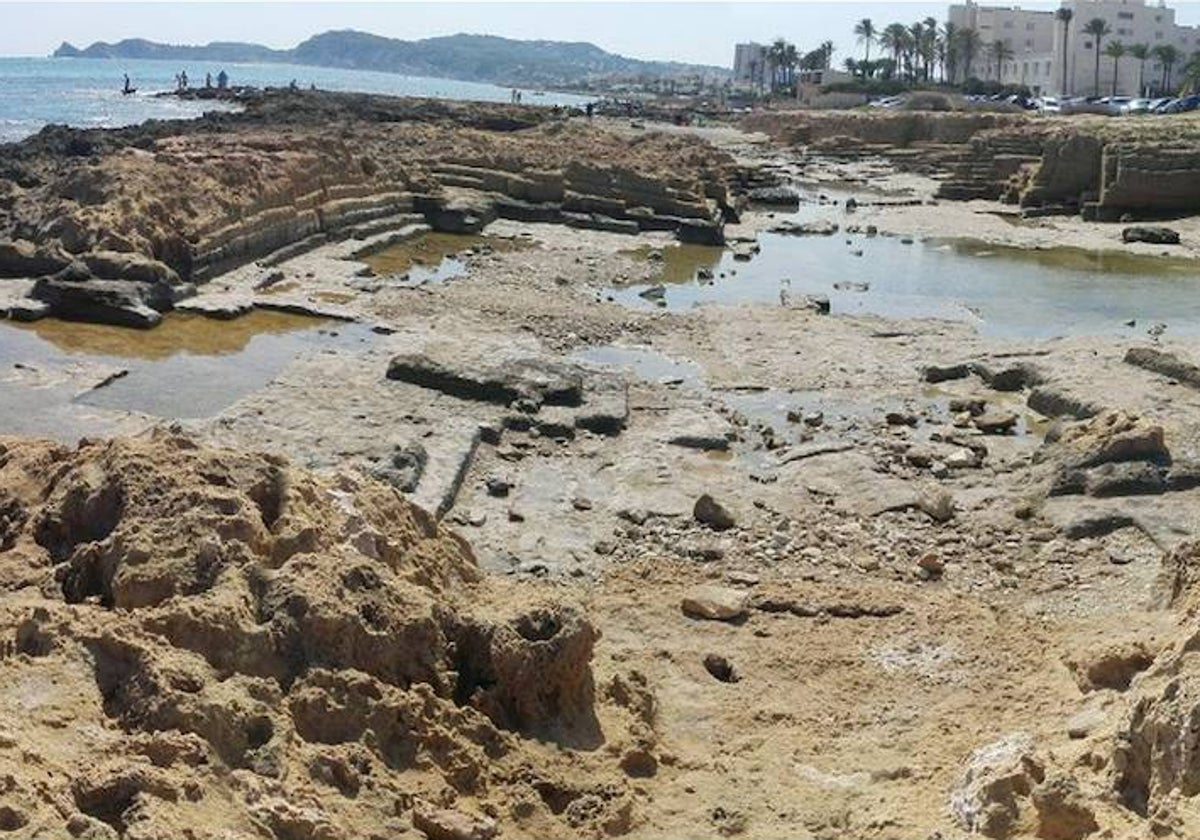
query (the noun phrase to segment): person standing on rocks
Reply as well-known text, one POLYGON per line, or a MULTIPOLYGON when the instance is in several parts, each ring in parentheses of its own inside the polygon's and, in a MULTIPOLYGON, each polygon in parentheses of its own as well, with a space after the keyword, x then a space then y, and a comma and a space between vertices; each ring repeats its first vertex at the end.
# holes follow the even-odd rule
POLYGON ((218 73, 217 80, 217 85, 218 89, 223 90, 228 87, 228 75, 223 69, 218 73))

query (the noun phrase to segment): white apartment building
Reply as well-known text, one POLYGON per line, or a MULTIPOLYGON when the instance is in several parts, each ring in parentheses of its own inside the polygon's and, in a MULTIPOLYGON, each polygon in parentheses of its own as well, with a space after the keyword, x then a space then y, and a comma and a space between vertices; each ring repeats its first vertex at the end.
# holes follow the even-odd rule
POLYGON ((985 7, 969 0, 966 4, 950 6, 948 20, 959 28, 973 28, 979 35, 982 46, 972 65, 972 75, 982 79, 998 79, 1004 83, 1023 84, 1039 94, 1061 96, 1110 95, 1113 91, 1115 63, 1117 95, 1139 96, 1139 85, 1152 94, 1162 86, 1164 68, 1154 56, 1142 63, 1128 53, 1128 48, 1141 43, 1152 49, 1169 43, 1177 49, 1180 58, 1173 68, 1169 85, 1173 86, 1190 56, 1200 50, 1200 28, 1176 25, 1175 12, 1160 2, 1152 7, 1143 0, 1065 0, 1061 6, 1072 11, 1070 22, 1065 27, 1053 11, 1024 10, 1016 7, 985 7), (1101 52, 1099 92, 1095 85, 1095 39, 1083 30, 1092 19, 1103 19, 1111 32, 1098 44, 1101 52), (1003 39, 1014 57, 998 69, 990 55, 990 44, 1003 39), (1120 41, 1127 51, 1117 62, 1103 53, 1108 43, 1120 41))
POLYGON ((754 85, 765 79, 766 69, 767 46, 756 43, 742 43, 735 45, 734 70, 734 84, 754 85))

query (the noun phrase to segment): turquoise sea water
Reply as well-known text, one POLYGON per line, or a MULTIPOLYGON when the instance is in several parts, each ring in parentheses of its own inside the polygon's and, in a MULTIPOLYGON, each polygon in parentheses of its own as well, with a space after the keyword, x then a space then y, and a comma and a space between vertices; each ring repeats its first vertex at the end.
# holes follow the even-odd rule
MULTIPOLYGON (((166 119, 192 117, 221 106, 208 102, 190 102, 154 97, 154 93, 175 88, 174 75, 185 69, 193 86, 203 85, 206 72, 215 76, 224 68, 232 85, 285 86, 294 80, 304 89, 314 84, 321 89, 482 101, 508 102, 512 89, 486 84, 365 71, 277 64, 231 64, 113 59, 0 58, 0 142, 10 142, 33 134, 50 122, 85 127, 110 127, 134 124, 153 118, 166 119), (128 97, 120 93, 126 72, 139 92, 128 97)), ((585 98, 548 92, 523 91, 524 104, 583 104, 585 98)))

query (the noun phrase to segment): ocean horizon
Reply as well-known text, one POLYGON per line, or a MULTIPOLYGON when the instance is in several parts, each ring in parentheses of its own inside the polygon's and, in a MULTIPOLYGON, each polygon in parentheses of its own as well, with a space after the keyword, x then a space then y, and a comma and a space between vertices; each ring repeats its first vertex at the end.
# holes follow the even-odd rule
MULTIPOLYGON (((222 69, 229 75, 229 84, 262 87, 283 87, 294 81, 305 90, 314 84, 318 89, 485 102, 509 102, 513 88, 483 83, 369 71, 286 64, 255 64, 123 59, 0 57, 0 142, 14 142, 39 132, 46 124, 64 124, 76 127, 119 127, 156 119, 192 118, 213 110, 232 110, 232 106, 211 101, 190 101, 155 95, 175 88, 175 75, 186 70, 191 87, 202 87, 209 72, 215 78, 222 69), (126 96, 121 91, 126 73, 137 93, 126 96)), ((524 104, 581 105, 589 100, 585 96, 521 89, 524 104)))

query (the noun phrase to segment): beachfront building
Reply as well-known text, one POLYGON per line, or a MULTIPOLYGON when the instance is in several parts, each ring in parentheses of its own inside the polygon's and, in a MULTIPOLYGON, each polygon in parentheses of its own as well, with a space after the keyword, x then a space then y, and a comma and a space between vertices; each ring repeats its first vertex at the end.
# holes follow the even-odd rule
POLYGON ((1066 25, 1054 11, 986 6, 970 1, 949 7, 948 21, 959 29, 972 28, 980 35, 981 49, 972 61, 971 74, 977 78, 1027 86, 1037 94, 1060 96, 1112 95, 1115 69, 1116 94, 1131 96, 1148 94, 1173 86, 1168 74, 1179 71, 1192 54, 1200 50, 1200 27, 1177 25, 1174 11, 1161 2, 1150 6, 1143 0, 1065 0, 1061 6, 1072 13, 1066 25), (1179 60, 1173 68, 1165 68, 1153 54, 1144 63, 1128 53, 1128 47, 1142 43, 1151 50, 1169 44, 1178 51, 1179 60), (1084 29, 1094 19, 1104 20, 1110 31, 1098 44, 1084 29), (997 64, 990 46, 998 40, 1005 42, 1010 58, 997 64), (1118 41, 1127 48, 1125 54, 1117 61, 1104 53, 1109 44, 1118 41), (1101 50, 1098 92, 1095 77, 1095 49, 1101 50))
POLYGON ((763 84, 768 74, 767 64, 768 46, 752 42, 735 45, 734 67, 733 65, 734 84, 749 87, 763 84))

